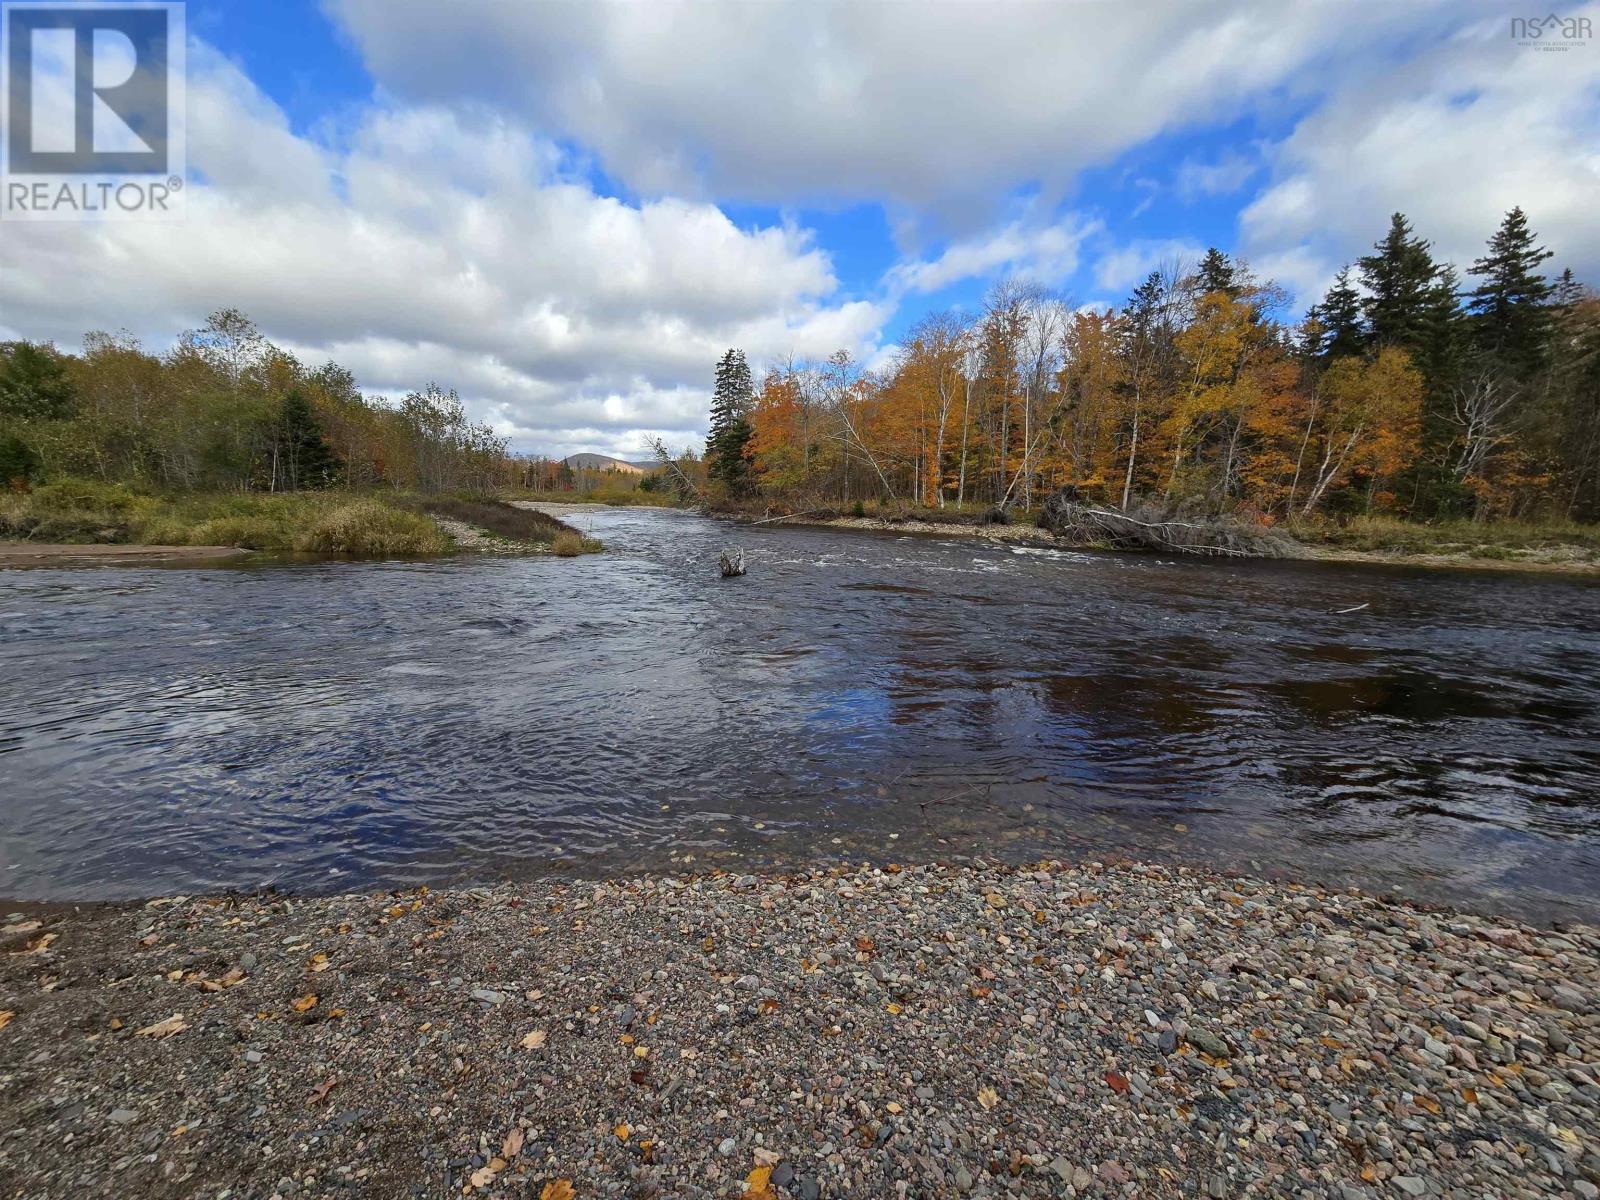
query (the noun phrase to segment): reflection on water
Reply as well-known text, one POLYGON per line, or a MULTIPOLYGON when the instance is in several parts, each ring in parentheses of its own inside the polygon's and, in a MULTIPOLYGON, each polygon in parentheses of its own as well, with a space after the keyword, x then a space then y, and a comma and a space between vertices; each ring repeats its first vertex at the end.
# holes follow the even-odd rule
POLYGON ((735 530, 681 513, 607 510, 577 519, 611 548, 603 557, 9 571, 0 581, 0 895, 104 897, 274 884, 316 890, 557 869, 599 870, 842 856, 1152 854, 1385 887, 1531 914, 1600 914, 1600 589, 1584 581, 1030 551, 961 541, 774 527, 735 530), (730 539, 746 545, 749 576, 718 579, 715 552, 730 539))

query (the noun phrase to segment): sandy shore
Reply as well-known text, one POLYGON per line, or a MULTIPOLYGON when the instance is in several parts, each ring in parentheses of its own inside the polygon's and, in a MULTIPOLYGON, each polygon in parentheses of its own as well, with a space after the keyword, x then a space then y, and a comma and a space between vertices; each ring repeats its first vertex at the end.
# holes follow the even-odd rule
POLYGON ((0 566, 67 565, 81 563, 109 563, 165 561, 199 561, 240 556, 249 552, 235 547, 201 546, 44 544, 0 541, 0 566))
POLYGON ((750 876, 666 877, 312 899, 177 899, 9 918, 0 965, 0 1193, 34 1197, 763 1196, 1595 1197, 1600 1179, 1600 929, 1541 931, 1467 915, 1175 868, 1045 864, 1019 871, 974 864, 750 876))

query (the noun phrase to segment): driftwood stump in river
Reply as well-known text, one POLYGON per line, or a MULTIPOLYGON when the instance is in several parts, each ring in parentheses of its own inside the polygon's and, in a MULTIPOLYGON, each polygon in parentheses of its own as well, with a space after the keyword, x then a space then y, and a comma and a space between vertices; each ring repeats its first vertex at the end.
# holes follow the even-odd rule
POLYGON ((719 558, 719 567, 722 577, 726 578, 745 575, 746 567, 743 548, 735 547, 729 547, 722 551, 719 558))

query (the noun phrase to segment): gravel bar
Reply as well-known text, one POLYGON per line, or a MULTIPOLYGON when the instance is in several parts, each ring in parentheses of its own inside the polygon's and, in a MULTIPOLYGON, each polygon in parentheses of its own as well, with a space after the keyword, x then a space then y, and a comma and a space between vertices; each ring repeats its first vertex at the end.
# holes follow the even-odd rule
POLYGON ((1490 918, 1173 866, 1046 863, 1023 868, 975 864, 824 868, 802 873, 523 882, 482 888, 320 897, 176 897, 140 905, 29 910, 5 918, 0 983, 0 1195, 36 1197, 796 1197, 1119 1196, 1600 1197, 1600 928, 1539 930, 1490 918))

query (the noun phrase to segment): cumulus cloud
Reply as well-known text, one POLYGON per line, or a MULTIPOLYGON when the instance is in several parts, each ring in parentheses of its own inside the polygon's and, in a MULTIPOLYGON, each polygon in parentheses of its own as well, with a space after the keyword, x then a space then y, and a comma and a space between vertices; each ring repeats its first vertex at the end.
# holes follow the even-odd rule
POLYGON ((1108 250, 1095 261, 1094 278, 1097 287, 1114 292, 1125 292, 1146 278, 1151 271, 1172 264, 1191 266, 1204 254, 1205 247, 1190 239, 1137 239, 1108 250))
POLYGON ((1077 271, 1082 243, 1103 228, 1100 222, 1071 214, 1055 222, 1037 225, 1019 219, 996 229, 953 242, 934 258, 904 260, 891 269, 886 280, 893 292, 929 293, 966 279, 985 277, 999 273, 1049 285, 1057 285, 1077 271))
MULTIPOLYGON (((1301 289, 1300 301, 1314 300, 1340 264, 1363 252, 1384 234, 1391 211, 1404 211, 1422 235, 1434 241, 1436 255, 1468 268, 1507 210, 1520 204, 1555 257, 1552 267, 1570 266, 1589 280, 1600 276, 1600 226, 1593 218, 1600 183, 1600 56, 1593 49, 1548 54, 1515 43, 1504 15, 1471 21, 1415 56, 1403 69, 1352 75, 1272 152, 1272 181, 1241 214, 1243 248, 1264 272, 1279 271, 1282 282, 1301 289)), ((1578 10, 1600 23, 1600 4, 1578 10)))
POLYGON ((327 0, 382 85, 416 101, 451 102, 463 97, 513 107, 592 148, 611 173, 646 193, 691 191, 782 202, 808 196, 862 197, 914 206, 958 206, 1029 182, 1064 188, 1079 171, 1158 134, 1248 112, 1283 89, 1299 88, 1311 68, 1387 47, 1399 36, 1436 25, 1447 0, 1363 7, 1358 21, 1337 3, 1287 6, 1264 0, 1229 0, 1216 4, 1153 0, 1132 13, 1106 4, 1000 6, 968 0, 920 6, 680 0, 651 3, 531 4, 508 0, 458 6, 427 0, 327 0))
POLYGON ((294 134, 281 111, 229 62, 199 45, 191 52, 190 159, 196 175, 184 224, 34 224, 8 227, 0 248, 0 334, 74 343, 88 327, 129 328, 157 347, 225 304, 246 310, 270 336, 311 362, 335 357, 371 391, 394 395, 432 380, 458 388, 476 416, 491 420, 525 449, 586 448, 638 452, 634 431, 652 428, 681 443, 701 433, 713 361, 728 345, 742 345, 756 362, 790 353, 821 356, 840 346, 870 354, 887 312, 874 302, 840 300, 831 261, 805 230, 789 225, 740 229, 714 204, 667 197, 629 204, 562 174, 560 151, 513 119, 486 110, 398 105, 371 108, 337 146, 294 134))

